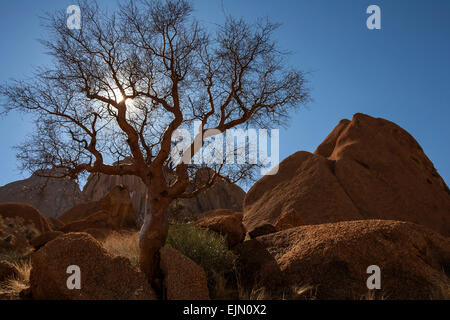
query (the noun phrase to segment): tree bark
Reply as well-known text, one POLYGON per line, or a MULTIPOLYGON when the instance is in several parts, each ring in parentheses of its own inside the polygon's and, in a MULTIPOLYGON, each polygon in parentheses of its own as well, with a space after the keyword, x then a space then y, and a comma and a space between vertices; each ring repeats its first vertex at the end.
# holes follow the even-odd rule
POLYGON ((152 199, 150 194, 148 194, 147 211, 140 233, 140 256, 139 261, 141 271, 145 273, 154 290, 160 295, 162 291, 162 285, 163 275, 160 266, 160 250, 165 244, 168 233, 168 209, 170 202, 166 199, 152 199))

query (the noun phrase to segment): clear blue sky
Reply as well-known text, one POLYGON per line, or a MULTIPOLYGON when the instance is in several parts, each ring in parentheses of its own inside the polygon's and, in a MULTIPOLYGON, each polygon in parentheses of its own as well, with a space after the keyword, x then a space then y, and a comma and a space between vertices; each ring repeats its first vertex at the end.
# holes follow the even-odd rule
MULTIPOLYGON (((450 181, 450 14, 450 0, 402 0, 388 1, 342 0, 338 1, 308 0, 245 0, 194 0, 195 14, 199 20, 211 26, 224 20, 222 6, 226 13, 252 20, 259 16, 268 16, 272 20, 283 24, 276 35, 281 46, 293 52, 289 62, 301 69, 312 72, 310 79, 314 101, 308 107, 293 115, 289 128, 280 133, 281 146, 280 157, 284 158, 299 150, 314 151, 316 147, 342 118, 351 118, 354 113, 360 112, 394 121, 407 130, 417 139, 446 182, 450 181), (370 31, 366 27, 366 8, 372 4, 380 5, 382 12, 382 29, 370 31)), ((73 2, 64 0, 16 0, 0 2, 0 83, 12 78, 23 78, 30 75, 32 68, 49 62, 37 39, 46 35, 40 25, 38 16, 47 11, 65 8, 73 2)), ((21 174, 17 168, 15 152, 11 147, 21 142, 33 128, 27 117, 12 114, 5 118, 0 118, 0 185, 26 177, 27 173, 21 174)), ((99 1, 111 7, 114 1, 99 1)))

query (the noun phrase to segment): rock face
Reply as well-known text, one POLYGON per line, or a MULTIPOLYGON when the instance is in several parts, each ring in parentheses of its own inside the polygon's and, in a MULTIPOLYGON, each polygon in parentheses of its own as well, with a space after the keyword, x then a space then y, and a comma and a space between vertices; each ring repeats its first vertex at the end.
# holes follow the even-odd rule
POLYGON ((78 203, 82 200, 82 195, 77 183, 69 178, 59 179, 42 177, 35 173, 30 178, 23 180, 10 183, 0 188, 0 202, 17 202, 29 204, 39 210, 45 217, 56 217, 78 203))
POLYGON ((244 203, 244 225, 249 232, 265 224, 272 224, 277 230, 281 230, 305 224, 314 224, 326 222, 332 222, 344 220, 361 219, 361 216, 340 185, 330 168, 327 160, 320 156, 301 151, 292 155, 280 163, 278 173, 274 175, 267 175, 262 178, 249 190, 244 203))
POLYGON ((139 177, 126 175, 122 176, 112 176, 96 173, 90 175, 85 186, 84 185, 83 194, 88 201, 97 201, 101 199, 113 189, 116 185, 124 185, 129 191, 130 196, 135 215, 138 220, 145 215, 146 209, 146 187, 139 177))
POLYGON ((231 210, 223 209, 218 210, 210 211, 203 214, 199 216, 196 225, 200 227, 205 228, 218 233, 225 237, 229 248, 231 248, 243 241, 245 237, 246 231, 242 223, 242 213, 237 213, 231 210))
POLYGON ((413 222, 427 226, 446 235, 450 235, 450 192, 447 186, 414 138, 397 125, 389 121, 356 113, 351 121, 343 119, 313 154, 301 151, 292 155, 280 163, 278 174, 261 178, 249 191, 244 202, 244 216, 243 223, 249 232, 263 224, 271 224, 278 230, 303 225, 365 219, 389 219, 413 222))
POLYGON ((369 292, 365 282, 371 274, 367 274, 367 268, 373 264, 381 268, 381 290, 375 290, 376 298, 393 299, 440 299, 443 290, 450 290, 450 240, 425 227, 410 223, 385 220, 363 220, 317 225, 303 226, 260 237, 243 243, 240 250, 247 254, 242 256, 240 264, 241 272, 254 275, 257 279, 256 283, 272 292, 282 289, 308 285, 315 288, 315 297, 319 299, 359 299, 369 292))
MULTIPOLYGON (((192 199, 185 199, 175 200, 170 207, 171 211, 170 214, 172 219, 192 219, 204 212, 216 209, 231 209, 237 211, 242 211, 242 203, 246 193, 238 186, 220 179, 214 186, 192 199)), ((130 194, 138 223, 142 223, 144 217, 147 210, 146 204, 147 202, 146 194, 148 190, 140 178, 133 176, 109 176, 101 174, 93 174, 89 176, 88 181, 83 190, 84 197, 90 201, 96 201, 100 199, 116 185, 124 185, 130 190, 130 194)))
POLYGON ((154 299, 154 293, 147 283, 144 275, 130 264, 128 259, 112 255, 103 248, 100 243, 86 233, 70 233, 61 236, 49 242, 32 256, 32 268, 30 276, 31 289, 33 299, 70 300, 105 300, 154 299), (81 273, 81 289, 68 290, 67 285, 67 280, 70 274, 66 273, 67 268, 72 265, 79 266, 81 273))
POLYGON ((99 227, 103 227, 115 229, 136 227, 136 222, 133 208, 128 190, 128 189, 122 186, 115 186, 109 193, 99 200, 80 204, 70 209, 58 218, 66 225, 58 229, 67 232, 79 231, 82 229, 99 227))
POLYGON ((212 187, 196 196, 196 198, 175 200, 172 204, 172 206, 179 209, 173 210, 172 216, 176 218, 179 216, 189 219, 195 218, 199 215, 208 211, 212 211, 218 209, 229 209, 235 211, 235 212, 242 211, 242 206, 245 195, 245 192, 240 187, 235 184, 219 179, 212 187))
POLYGON ((64 234, 63 232, 59 231, 52 231, 45 233, 38 236, 34 238, 30 241, 31 247, 32 245, 34 249, 37 250, 43 246, 48 242, 64 234))
POLYGON ((331 162, 336 176, 343 188, 358 210, 366 218, 390 219, 408 221, 424 225, 436 230, 445 235, 450 235, 450 193, 449 189, 415 139, 407 132, 395 124, 386 120, 373 118, 366 115, 356 114, 351 122, 341 122, 338 126, 325 140, 323 145, 319 146, 315 153, 327 158, 331 162))
POLYGON ((257 290, 261 287, 267 288, 270 291, 285 287, 286 283, 281 272, 280 267, 275 259, 267 250, 265 246, 255 239, 245 241, 234 248, 234 252, 237 254, 236 269, 239 280, 239 285, 244 293, 250 296, 251 292, 257 290))
POLYGON ((161 258, 160 266, 164 274, 164 282, 167 292, 167 300, 210 300, 207 284, 207 278, 204 270, 193 261, 175 249, 165 246, 160 250, 161 258))
POLYGON ((57 218, 51 217, 46 219, 48 220, 47 221, 53 230, 57 230, 63 227, 65 224, 57 218))
POLYGON ((276 227, 271 224, 262 224, 253 229, 250 233, 249 231, 249 236, 252 240, 253 239, 257 237, 260 236, 277 232, 277 231, 276 227))

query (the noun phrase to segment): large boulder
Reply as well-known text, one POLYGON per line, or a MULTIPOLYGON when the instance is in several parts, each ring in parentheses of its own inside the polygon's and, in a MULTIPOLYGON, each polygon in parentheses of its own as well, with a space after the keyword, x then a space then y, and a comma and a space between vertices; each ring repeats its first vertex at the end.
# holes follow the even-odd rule
POLYGON ((50 226, 53 230, 57 230, 63 227, 65 224, 57 218, 52 217, 48 217, 50 218, 47 218, 47 221, 50 226))
POLYGON ((258 291, 262 287, 271 291, 275 291, 281 288, 285 288, 286 282, 281 272, 280 267, 275 259, 267 250, 265 246, 255 239, 248 240, 238 245, 233 249, 236 254, 237 258, 235 266, 238 277, 238 283, 242 296, 250 298, 252 293, 258 291))
POLYGON ((25 255, 33 250, 30 245, 29 240, 37 236, 39 233, 36 229, 33 224, 24 224, 23 220, 19 219, 12 218, 8 218, 4 219, 1 215, 0 218, 0 260, 4 258, 10 259, 19 256, 25 255))
POLYGON ((27 255, 32 249, 30 243, 34 238, 44 233, 50 232, 51 228, 39 211, 27 204, 19 203, 0 203, 0 254, 5 255, 27 255))
POLYGON ((205 228, 218 233, 225 237, 228 245, 231 248, 243 241, 245 237, 246 231, 242 223, 242 213, 237 213, 231 210, 225 209, 219 209, 217 210, 209 211, 199 216, 196 222, 196 225, 202 228, 205 228))
POLYGON ((99 200, 80 204, 70 209, 58 218, 66 225, 58 229, 64 232, 84 231, 84 229, 97 227, 102 228, 109 228, 113 229, 130 228, 136 227, 136 220, 128 189, 123 186, 115 186, 109 193, 99 200))
POLYGON ((207 279, 205 271, 193 261, 175 249, 167 246, 160 249, 161 260, 160 261, 160 266, 164 276, 164 283, 168 300, 209 300, 210 298, 207 283, 207 279))
POLYGON ((427 226, 446 235, 450 235, 450 192, 448 187, 415 139, 407 132, 397 125, 387 120, 372 117, 362 114, 356 114, 351 121, 341 122, 317 149, 315 153, 329 160, 334 173, 340 184, 363 217, 367 219, 389 219, 413 222, 427 226))
POLYGON ((273 293, 272 298, 279 297, 289 288, 300 288, 306 286, 313 288, 315 297, 319 299, 359 299, 368 295, 367 280, 371 274, 367 274, 367 267, 374 265, 379 266, 381 271, 381 290, 375 290, 372 297, 387 299, 440 299, 450 288, 450 239, 425 227, 411 223, 385 220, 362 220, 316 225, 302 226, 259 237, 242 244, 240 250, 247 254, 239 257, 245 261, 238 264, 238 269, 251 274, 258 280, 256 284, 273 293), (277 269, 272 260, 276 261, 277 269), (279 280, 274 282, 274 277, 279 280))
POLYGON ((389 121, 356 113, 351 121, 343 119, 313 154, 302 151, 296 153, 281 162, 277 175, 265 175, 249 190, 244 201, 244 225, 249 232, 263 225, 269 224, 280 230, 302 225, 366 219, 389 219, 413 222, 427 226, 446 235, 450 235, 450 192, 447 186, 414 138, 397 125, 389 121))
MULTIPOLYGON (((197 197, 190 199, 180 199, 174 200, 170 206, 170 218, 176 220, 194 220, 198 215, 211 210, 220 209, 229 209, 237 211, 242 211, 242 203, 246 193, 238 186, 220 178, 211 188, 201 193, 197 197)), ((96 173, 90 175, 86 184, 83 190, 84 197, 90 201, 95 201, 99 200, 107 194, 111 189, 117 185, 123 185, 127 187, 130 192, 132 202, 138 222, 142 223, 147 210, 147 189, 145 185, 139 177, 126 175, 120 176, 112 176, 96 173)))
POLYGON ((340 185, 330 168, 327 160, 319 155, 314 155, 308 152, 300 151, 290 156, 280 163, 278 173, 274 175, 266 175, 254 184, 245 197, 244 206, 244 217, 243 222, 247 230, 251 233, 255 229, 267 224, 273 225, 278 231, 305 224, 313 224, 346 220, 353 220, 362 218, 359 212, 340 185))
POLYGON ((40 249, 43 246, 50 241, 51 241, 58 237, 59 236, 63 235, 64 233, 60 231, 52 231, 45 233, 38 236, 34 238, 30 241, 31 246, 36 250, 40 249))
MULTIPOLYGON (((221 209, 228 209, 237 212, 242 211, 242 206, 245 195, 245 193, 239 186, 219 177, 213 185, 193 198, 183 199, 178 199, 173 202, 171 206, 171 217, 176 220, 194 220, 200 215, 206 212, 221 209)), ((208 181, 214 173, 210 168, 203 168, 196 172, 196 175, 188 187, 187 192, 193 191, 197 186, 202 185, 208 181)))
POLYGON ((277 232, 277 231, 276 227, 271 224, 261 224, 263 225, 259 225, 251 230, 248 234, 251 240, 259 236, 277 232))
POLYGON ((134 267, 127 258, 112 255, 104 249, 100 243, 91 236, 85 233, 70 233, 58 237, 49 242, 32 256, 32 268, 30 276, 32 299, 43 300, 105 300, 154 299, 155 295, 148 283, 143 273, 134 267), (79 266, 81 273, 81 289, 68 290, 67 283, 68 277, 67 268, 72 265, 79 266))
POLYGON ((135 215, 138 221, 143 220, 146 210, 147 197, 146 199, 147 188, 140 178, 136 176, 126 175, 119 176, 113 175, 108 175, 97 173, 93 173, 88 178, 86 185, 84 186, 83 193, 84 197, 89 201, 99 201, 115 187, 119 185, 123 185, 129 190, 132 206, 133 206, 135 215))
POLYGON ((43 177, 42 174, 49 176, 57 176, 57 172, 53 170, 47 170, 44 172, 40 171, 35 173, 27 179, 13 182, 1 187, 0 188, 0 202, 15 202, 26 203, 36 208, 46 217, 56 217, 73 206, 82 201, 82 195, 78 184, 73 180, 69 178, 53 178, 43 177))
POLYGON ((61 231, 65 233, 74 232, 87 232, 86 230, 92 229, 115 230, 121 229, 116 224, 109 222, 111 214, 107 211, 102 210, 95 213, 83 219, 78 220, 69 223, 60 228, 58 231, 61 231))
POLYGON ((0 217, 5 223, 10 224, 20 224, 24 226, 29 226, 34 228, 38 233, 43 233, 52 230, 47 221, 40 212, 31 206, 27 204, 21 203, 0 203, 0 217))

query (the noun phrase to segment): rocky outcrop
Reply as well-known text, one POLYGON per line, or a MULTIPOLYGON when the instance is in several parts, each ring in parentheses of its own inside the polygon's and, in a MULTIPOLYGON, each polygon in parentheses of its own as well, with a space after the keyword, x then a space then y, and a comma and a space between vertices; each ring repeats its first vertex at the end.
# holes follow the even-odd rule
POLYGON ((248 233, 250 238, 253 239, 260 236, 277 232, 277 231, 276 227, 271 224, 261 224, 263 225, 258 225, 258 226, 254 228, 248 233))
POLYGON ((66 232, 82 231, 83 229, 99 227, 100 228, 109 228, 113 229, 130 228, 136 227, 136 222, 133 208, 128 189, 122 186, 116 186, 107 194, 99 200, 80 204, 70 209, 60 216, 59 220, 66 224, 58 230, 66 232))
MULTIPOLYGON (((0 188, 0 202, 17 202, 29 204, 39 210, 45 217, 56 217, 73 206, 82 201, 82 195, 79 187, 76 182, 69 178, 58 179, 39 176, 39 171, 27 179, 10 183, 0 188)), ((50 171, 45 174, 50 174, 54 171, 50 171)))
POLYGON ((392 299, 440 299, 444 291, 450 290, 450 239, 443 236, 425 227, 411 223, 385 220, 361 220, 318 225, 303 226, 260 237, 243 243, 240 249, 246 255, 241 255, 238 270, 257 279, 250 283, 263 287, 276 296, 280 296, 285 288, 297 288, 307 285, 314 289, 314 296, 319 299, 359 299, 368 293, 366 282, 371 274, 367 274, 367 267, 374 265, 379 266, 381 271, 381 289, 374 291, 375 298, 392 299))
MULTIPOLYGON (((265 246, 256 240, 255 239, 245 241, 234 248, 237 258, 235 265, 240 289, 242 295, 250 297, 251 293, 257 291, 262 287, 275 292, 281 288, 285 288, 286 282, 281 272, 280 267, 275 259, 267 250, 265 246)), ((276 299, 276 294, 272 297, 276 299)))
POLYGON ((160 251, 161 258, 160 265, 164 275, 164 283, 166 290, 168 300, 210 300, 207 284, 207 279, 205 271, 193 261, 175 249, 167 246, 165 246, 160 251))
POLYGON ((450 235, 450 193, 449 189, 415 139, 407 132, 395 124, 389 121, 360 114, 356 114, 351 122, 341 122, 338 126, 325 140, 323 145, 319 146, 315 153, 327 158, 338 181, 361 215, 368 219, 388 219, 408 221, 424 225, 440 232, 445 235, 450 235))
POLYGON ((313 224, 346 220, 361 219, 361 216, 331 171, 327 160, 320 156, 301 151, 292 155, 280 163, 278 173, 274 175, 267 175, 260 179, 249 191, 244 202, 244 225, 249 232, 265 224, 272 224, 277 230, 281 230, 305 224, 313 224))
POLYGON ((242 223, 242 213, 237 213, 231 210, 223 209, 218 210, 210 211, 203 214, 199 216, 197 220, 196 225, 202 228, 205 228, 218 233, 225 237, 229 248, 231 248, 243 241, 245 237, 246 231, 242 223))
POLYGON ((86 184, 83 190, 83 195, 87 201, 98 201, 111 191, 115 186, 122 185, 128 189, 135 216, 138 221, 142 221, 146 211, 146 187, 139 177, 127 175, 119 176, 112 176, 98 173, 94 173, 89 176, 86 184))
POLYGON ((45 299, 58 300, 117 300, 140 299, 155 299, 155 294, 148 284, 143 274, 133 266, 127 258, 112 255, 103 248, 100 243, 86 233, 70 233, 58 237, 49 242, 32 256, 32 267, 30 278, 32 298, 39 300, 45 299), (67 268, 74 265, 78 266, 81 272, 81 289, 68 289, 67 285, 68 277, 67 268))
POLYGON ((48 242, 64 234, 63 232, 59 231, 49 231, 51 232, 47 232, 36 237, 30 241, 31 246, 36 250, 40 249, 43 246, 48 242))
POLYGON ((228 209, 237 212, 242 211, 242 206, 245 195, 245 192, 236 184, 228 182, 223 179, 218 179, 216 183, 208 189, 195 197, 190 199, 181 199, 175 200, 172 204, 172 210, 171 215, 174 219, 183 220, 195 220, 196 217, 203 213, 219 209, 228 209))
MULTIPOLYGON (((179 221, 190 220, 194 220, 198 215, 207 211, 218 209, 229 209, 237 211, 241 211, 245 192, 237 185, 219 179, 211 188, 191 199, 184 199, 174 200, 170 206, 170 218, 179 221)), ((133 176, 109 176, 102 174, 91 174, 88 179, 83 191, 84 197, 90 201, 96 201, 100 199, 112 189, 116 185, 125 185, 129 190, 138 223, 142 223, 147 209, 147 199, 146 194, 148 190, 140 178, 133 176)))
POLYGON ((50 226, 53 230, 57 230, 63 227, 65 224, 57 218, 52 217, 48 217, 50 218, 47 218, 47 221, 50 226))
POLYGON ((269 224, 280 230, 302 225, 366 219, 388 219, 415 222, 426 226, 450 236, 450 191, 417 142, 403 129, 391 122, 356 113, 352 120, 342 120, 313 154, 302 151, 296 153, 281 162, 277 175, 265 175, 247 193, 244 203, 244 225, 249 232, 260 226, 269 224))
POLYGON ((51 229, 48 223, 38 210, 29 205, 21 203, 0 203, 0 218, 2 218, 4 222, 11 221, 10 223, 16 222, 16 223, 24 225, 30 225, 34 227, 38 233, 42 233, 50 231, 51 229))

